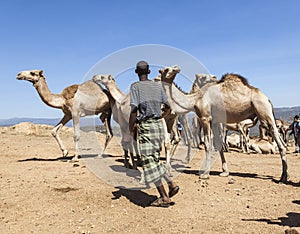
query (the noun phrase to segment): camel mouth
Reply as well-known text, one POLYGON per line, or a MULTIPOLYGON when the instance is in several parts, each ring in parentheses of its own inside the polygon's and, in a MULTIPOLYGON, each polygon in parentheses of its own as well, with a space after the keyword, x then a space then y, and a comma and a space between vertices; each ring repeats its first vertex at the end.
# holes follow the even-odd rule
POLYGON ((179 66, 177 65, 176 65, 172 66, 173 73, 174 72, 179 73, 181 70, 179 66))
POLYGON ((16 79, 19 80, 24 80, 26 78, 23 76, 17 76, 16 79))

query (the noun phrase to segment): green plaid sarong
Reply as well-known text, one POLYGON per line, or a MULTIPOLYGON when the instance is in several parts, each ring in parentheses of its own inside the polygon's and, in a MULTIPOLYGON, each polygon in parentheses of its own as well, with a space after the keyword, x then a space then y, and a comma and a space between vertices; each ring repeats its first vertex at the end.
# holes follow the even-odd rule
POLYGON ((166 172, 166 170, 159 160, 160 156, 160 153, 162 149, 162 145, 164 138, 163 127, 161 119, 149 119, 140 122, 138 129, 138 139, 143 168, 146 185, 147 184, 158 181, 166 172))

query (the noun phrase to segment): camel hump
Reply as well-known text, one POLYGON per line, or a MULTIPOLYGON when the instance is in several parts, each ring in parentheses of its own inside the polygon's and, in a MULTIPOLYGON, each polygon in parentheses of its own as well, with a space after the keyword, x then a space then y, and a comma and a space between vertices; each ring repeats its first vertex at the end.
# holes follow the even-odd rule
POLYGON ((78 86, 80 85, 75 84, 70 86, 69 86, 62 91, 61 95, 67 100, 73 98, 78 89, 78 86))
POLYGON ((238 74, 230 73, 226 73, 228 74, 223 75, 221 79, 217 82, 220 84, 220 83, 224 83, 234 81, 238 81, 244 84, 244 85, 249 87, 250 88, 256 88, 252 86, 248 83, 248 80, 244 77, 238 74))

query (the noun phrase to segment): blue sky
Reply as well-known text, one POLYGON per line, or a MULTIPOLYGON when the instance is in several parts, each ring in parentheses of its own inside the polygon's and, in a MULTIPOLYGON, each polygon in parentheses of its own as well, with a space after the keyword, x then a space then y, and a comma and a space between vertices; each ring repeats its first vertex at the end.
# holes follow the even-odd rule
MULTIPOLYGON (((19 71, 33 69, 43 69, 50 89, 54 93, 59 93, 68 85, 83 82, 87 73, 97 62, 115 52, 129 47, 146 44, 164 45, 177 48, 197 58, 210 72, 220 78, 224 74, 230 72, 238 73, 247 78, 250 84, 259 88, 269 97, 275 107, 286 107, 299 106, 300 68, 300 1, 294 0, 237 1, 233 0, 165 1, 99 1, 93 0, 83 1, 8 0, 0 1, 0 78, 2 82, 0 89, 0 119, 16 117, 62 117, 62 111, 45 106, 30 83, 16 80, 16 76, 19 71)), ((116 82, 125 88, 130 85, 126 79, 120 79, 116 82)), ((189 92, 190 85, 182 88, 189 92)))

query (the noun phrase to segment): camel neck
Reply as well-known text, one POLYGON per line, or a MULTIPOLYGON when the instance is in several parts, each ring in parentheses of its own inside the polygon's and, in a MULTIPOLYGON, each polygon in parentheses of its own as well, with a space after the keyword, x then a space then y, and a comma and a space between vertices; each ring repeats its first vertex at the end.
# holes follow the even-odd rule
POLYGON ((115 83, 108 83, 106 86, 106 87, 110 92, 112 96, 118 104, 120 104, 126 95, 119 89, 115 83))
POLYGON ((50 106, 54 108, 59 108, 59 109, 63 106, 64 102, 64 101, 63 97, 59 94, 54 94, 50 91, 46 82, 45 78, 42 77, 34 86, 36 89, 43 102, 49 106, 50 106))
POLYGON ((168 98, 168 101, 172 110, 177 113, 180 114, 184 114, 194 110, 194 108, 196 100, 196 94, 186 94, 173 84, 165 83, 167 82, 162 82, 162 84, 168 98))

